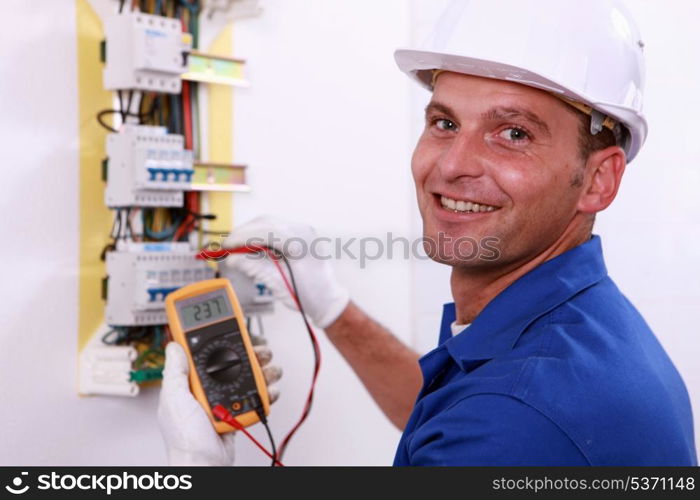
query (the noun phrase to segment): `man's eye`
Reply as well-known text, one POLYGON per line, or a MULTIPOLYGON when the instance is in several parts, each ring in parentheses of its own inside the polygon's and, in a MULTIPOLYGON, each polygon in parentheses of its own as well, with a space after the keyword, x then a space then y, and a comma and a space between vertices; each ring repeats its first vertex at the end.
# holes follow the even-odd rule
POLYGON ((441 130, 448 131, 454 131, 457 127, 455 123, 450 120, 446 119, 436 119, 434 122, 435 126, 441 130))
POLYGON ((519 142, 524 141, 530 138, 529 134, 522 128, 514 127, 510 127, 505 129, 499 133, 499 137, 511 142, 519 142))

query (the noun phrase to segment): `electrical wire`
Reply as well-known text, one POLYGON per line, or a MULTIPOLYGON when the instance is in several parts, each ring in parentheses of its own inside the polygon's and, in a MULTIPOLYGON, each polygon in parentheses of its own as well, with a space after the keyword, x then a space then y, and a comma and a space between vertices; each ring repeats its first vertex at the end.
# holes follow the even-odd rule
POLYGON ((108 114, 121 113, 119 110, 115 110, 109 109, 111 110, 103 110, 97 113, 97 120, 100 125, 104 128, 113 133, 117 133, 119 131, 103 121, 103 117, 108 114))
POLYGON ((112 240, 116 239, 115 232, 117 225, 118 218, 116 217, 116 213, 115 211, 115 216, 113 220, 113 224, 111 229, 110 232, 110 238, 114 239, 112 240))
MULTIPOLYGON (((118 114, 122 115, 122 111, 117 109, 106 109, 97 113, 97 121, 101 126, 109 131, 114 133, 118 133, 119 131, 113 127, 103 121, 103 117, 110 114, 118 114)), ((127 117, 135 117, 140 120, 153 114, 154 110, 148 110, 150 111, 144 114, 137 113, 133 113, 127 112, 123 114, 127 117)))
POLYGON ((212 412, 216 417, 242 432, 264 453, 273 460, 276 465, 284 466, 282 462, 278 459, 250 434, 242 424, 221 405, 216 405, 212 410, 212 412))
POLYGON ((190 83, 186 81, 182 81, 182 101, 184 130, 185 142, 185 149, 192 150, 192 119, 191 96, 191 90, 190 83))
POLYGON ((107 252, 116 250, 116 242, 117 240, 115 235, 115 231, 117 227, 118 218, 115 212, 115 217, 114 217, 112 226, 110 230, 109 237, 113 240, 104 246, 100 254, 100 260, 105 262, 107 252))
POLYGON ((122 121, 124 124, 126 117, 123 102, 122 91, 117 89, 117 93, 119 105, 119 111, 122 121))
POLYGON ((307 396, 303 412, 301 416, 295 425, 287 434, 280 445, 278 457, 282 459, 290 441, 307 418, 312 407, 315 389, 321 365, 321 357, 320 346, 317 338, 308 320, 299 296, 295 279, 289 262, 286 256, 280 252, 273 250, 274 253, 282 259, 289 273, 291 281, 291 286, 277 260, 272 259, 281 275, 287 289, 294 299, 298 307, 310 338, 314 355, 314 367, 311 386, 307 396))
POLYGON ((127 218, 124 217, 127 212, 130 209, 117 209, 117 215, 119 218, 119 233, 117 239, 122 239, 127 240, 128 233, 129 231, 127 225, 122 222, 127 218), (124 227, 124 231, 122 231, 122 227, 124 227))
POLYGON ((143 326, 145 327, 114 327, 102 336, 102 342, 109 345, 119 345, 134 342, 144 341, 152 336, 156 337, 156 330, 159 326, 153 327, 143 326))
POLYGON ((133 90, 129 90, 125 112, 125 116, 124 121, 126 121, 126 116, 130 116, 131 114, 131 109, 133 98, 134 91, 133 90))
POLYGON ((144 105, 147 100, 147 95, 145 92, 141 92, 141 97, 140 97, 137 116, 140 124, 144 124, 148 121, 155 122, 155 116, 157 111, 160 111, 160 107, 161 103, 159 97, 156 93, 152 93, 151 98, 151 103, 149 108, 146 112, 144 109, 144 105))
POLYGON ((277 463, 278 454, 275 441, 272 433, 263 410, 259 407, 256 412, 267 433, 271 448, 272 460, 270 466, 275 467, 277 463))
POLYGON ((129 238, 134 239, 134 236, 131 221, 131 216, 133 207, 127 207, 125 216, 126 222, 126 232, 125 239, 129 238))
POLYGON ((172 222, 163 228, 160 227, 156 228, 154 214, 159 214, 163 211, 161 210, 150 208, 148 209, 142 209, 142 223, 145 236, 151 240, 162 241, 174 240, 175 233, 180 226, 184 217, 181 213, 181 209, 172 210, 168 212, 168 217, 172 222))

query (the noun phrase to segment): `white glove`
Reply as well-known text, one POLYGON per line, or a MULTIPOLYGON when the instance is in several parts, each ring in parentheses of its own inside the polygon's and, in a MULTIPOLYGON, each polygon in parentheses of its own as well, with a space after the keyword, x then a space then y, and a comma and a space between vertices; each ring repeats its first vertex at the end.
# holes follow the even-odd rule
MULTIPOLYGON (((166 358, 158 410, 158 422, 165 442, 169 466, 224 466, 233 465, 234 454, 235 431, 221 435, 216 432, 203 408, 190 391, 188 376, 189 367, 186 355, 183 348, 175 342, 170 342, 165 349, 166 358)), ((267 366, 271 359, 271 351, 264 345, 254 346, 255 351, 264 373, 267 384, 272 384, 281 377, 281 368, 274 366, 267 366)), ((271 402, 277 399, 279 393, 276 389, 268 387, 271 402)))
MULTIPOLYGON (((338 318, 349 302, 349 292, 337 282, 329 260, 330 255, 322 251, 323 246, 312 227, 269 216, 261 216, 234 229, 224 243, 226 248, 234 248, 248 245, 269 246, 285 254, 293 272, 301 304, 310 319, 321 328, 326 328, 338 318), (316 257, 312 256, 311 248, 316 252, 316 257)), ((224 261, 224 267, 235 268, 257 281, 263 283, 288 307, 297 311, 297 307, 276 267, 269 257, 246 254, 233 254, 224 261)), ((283 269, 287 272, 284 264, 279 262, 283 269)))

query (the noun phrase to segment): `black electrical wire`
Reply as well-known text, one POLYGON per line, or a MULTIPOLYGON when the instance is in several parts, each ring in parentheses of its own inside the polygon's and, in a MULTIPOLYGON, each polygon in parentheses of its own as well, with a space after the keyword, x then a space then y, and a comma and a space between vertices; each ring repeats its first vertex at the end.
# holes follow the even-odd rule
POLYGON ((103 121, 103 117, 109 114, 122 113, 118 110, 108 109, 110 110, 103 110, 97 113, 97 120, 100 125, 104 128, 111 132, 116 133, 119 131, 103 121))
POLYGON ((279 459, 277 452, 276 444, 263 409, 260 407, 255 410, 260 420, 264 427, 268 436, 270 442, 272 459, 270 466, 275 467, 277 462, 279 459))
POLYGON ((169 118, 168 128, 171 133, 178 134, 183 134, 183 129, 181 117, 181 111, 182 107, 180 95, 172 94, 168 94, 169 101, 169 105, 170 109, 169 118))
MULTIPOLYGON (((100 111, 97 115, 97 120, 100 125, 109 131, 114 133, 118 133, 118 130, 109 125, 103 121, 103 117, 107 115, 114 114, 122 114, 122 111, 113 109, 107 109, 100 111)), ((138 118, 140 121, 153 115, 156 110, 152 108, 148 112, 144 114, 138 113, 132 113, 126 112, 124 115, 138 118)))
POLYGON ((138 119, 140 124, 142 123, 147 119, 153 118, 159 106, 158 103, 159 99, 154 98, 148 111, 142 113, 143 93, 142 96, 138 112, 134 113, 130 110, 133 99, 133 91, 129 91, 127 102, 127 109, 123 109, 123 99, 121 91, 117 91, 119 102, 119 109, 107 109, 97 112, 97 121, 102 127, 113 133, 118 133, 118 130, 108 124, 103 120, 105 116, 112 114, 120 114, 123 123, 125 123, 127 117, 134 117, 138 119))
POLYGON ((133 207, 128 207, 126 210, 126 236, 131 238, 132 240, 134 235, 133 231, 130 217, 131 215, 131 211, 133 207))
POLYGON ((111 238, 115 241, 121 238, 122 227, 122 223, 121 214, 122 209, 116 209, 115 216, 115 221, 112 232, 110 234, 111 238), (113 230, 116 226, 116 232, 113 230))
MULTIPOLYGON (((108 243, 103 249, 100 254, 100 260, 105 262, 106 258, 106 254, 108 251, 112 251, 116 249, 116 244, 118 232, 115 236, 115 230, 117 230, 117 225, 121 220, 116 214, 113 220, 113 224, 110 230, 109 236, 112 240, 112 242, 108 243)), ((118 230, 121 231, 121 229, 118 230)))
POLYGON ((100 254, 100 259, 101 261, 105 261, 107 252, 116 250, 116 246, 113 242, 106 244, 100 254))
POLYGON ((186 209, 186 214, 190 215, 196 219, 216 220, 218 215, 214 214, 203 214, 199 213, 189 210, 186 209))
POLYGON ((117 94, 119 103, 119 111, 122 121, 124 124, 126 117, 123 102, 122 92, 121 90, 117 90, 117 94))
POLYGON ((141 341, 151 338, 155 341, 158 330, 158 325, 154 326, 130 327, 114 327, 102 336, 102 342, 109 345, 121 345, 137 341, 141 341))
POLYGON ((123 114, 123 122, 125 122, 126 121, 126 117, 131 115, 131 108, 133 97, 133 90, 129 90, 128 95, 126 107, 123 114))
POLYGON ((125 4, 125 0, 120 0, 119 9, 119 14, 121 14, 123 10, 125 4))

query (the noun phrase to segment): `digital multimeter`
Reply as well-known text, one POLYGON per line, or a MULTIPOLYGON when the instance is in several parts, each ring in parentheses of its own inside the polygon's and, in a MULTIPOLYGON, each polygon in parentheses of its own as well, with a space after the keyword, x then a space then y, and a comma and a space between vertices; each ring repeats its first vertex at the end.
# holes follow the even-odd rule
POLYGON ((263 374, 253 349, 241 307, 228 279, 212 279, 190 284, 171 293, 166 297, 165 303, 172 338, 183 347, 188 356, 190 368, 189 378, 191 391, 204 408, 218 433, 226 433, 236 429, 213 416, 212 408, 219 404, 228 410, 242 426, 248 426, 259 421, 258 411, 269 415, 269 399, 263 374))

